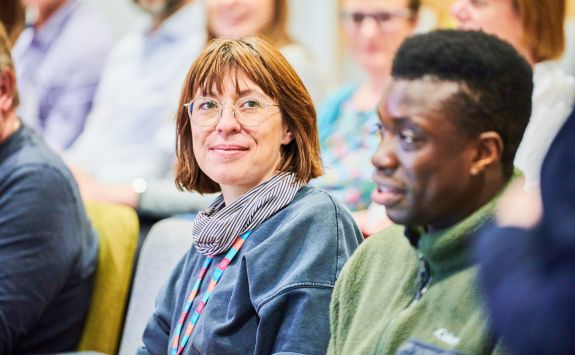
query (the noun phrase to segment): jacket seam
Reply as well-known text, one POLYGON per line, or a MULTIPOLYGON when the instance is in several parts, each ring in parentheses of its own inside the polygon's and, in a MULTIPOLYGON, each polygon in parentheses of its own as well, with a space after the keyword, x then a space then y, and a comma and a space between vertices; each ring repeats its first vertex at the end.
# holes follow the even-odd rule
POLYGON ((266 304, 270 302, 275 298, 283 294, 295 289, 304 288, 329 288, 333 289, 335 284, 334 283, 316 282, 311 282, 308 281, 304 282, 300 282, 289 284, 281 288, 265 299, 256 307, 256 312, 259 312, 266 304))
POLYGON ((340 256, 340 232, 341 216, 339 207, 337 203, 335 202, 333 197, 328 193, 320 189, 313 188, 325 194, 329 199, 333 207, 336 222, 335 223, 335 233, 336 238, 335 239, 336 245, 335 249, 336 249, 335 259, 336 261, 333 273, 332 281, 334 284, 337 279, 338 272, 338 268, 340 256))

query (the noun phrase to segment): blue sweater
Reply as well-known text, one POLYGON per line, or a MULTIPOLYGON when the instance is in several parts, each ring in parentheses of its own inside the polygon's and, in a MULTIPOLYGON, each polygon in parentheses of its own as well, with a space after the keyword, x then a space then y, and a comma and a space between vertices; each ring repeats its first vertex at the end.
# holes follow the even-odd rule
POLYGON ((31 129, 22 126, 0 146, 0 354, 37 353, 48 353, 74 350, 79 340, 90 301, 93 276, 97 260, 97 241, 86 216, 77 187, 70 173, 62 162, 31 129))
MULTIPOLYGON (((254 230, 234 260, 225 271, 203 311, 185 349, 183 354, 268 354, 280 352, 289 352, 307 354, 325 354, 329 339, 329 304, 335 281, 342 267, 361 241, 362 236, 347 210, 323 191, 304 186, 296 195, 291 203, 276 213, 254 230)), ((144 333, 144 348, 140 349, 139 354, 165 354, 168 350, 185 301, 197 277, 205 258, 192 248, 178 265, 157 299, 157 308, 144 333)), ((224 255, 219 255, 213 260, 191 309, 191 314, 206 290, 213 271, 224 255)))
POLYGON ((543 218, 535 228, 528 230, 513 227, 501 228, 491 227, 483 232, 476 247, 476 251, 481 261, 483 282, 494 325, 510 348, 516 354, 575 354, 575 263, 575 161, 575 111, 573 111, 552 144, 544 161, 541 176, 541 190, 543 206, 543 218))

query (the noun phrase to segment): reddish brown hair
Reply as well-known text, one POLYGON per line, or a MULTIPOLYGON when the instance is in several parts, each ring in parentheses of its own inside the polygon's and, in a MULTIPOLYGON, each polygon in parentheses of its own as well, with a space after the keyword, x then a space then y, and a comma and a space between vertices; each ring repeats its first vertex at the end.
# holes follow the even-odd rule
POLYGON ((565 45, 564 23, 566 12, 566 4, 565 0, 513 0, 513 4, 521 19, 525 32, 525 38, 526 44, 532 52, 533 58, 536 63, 547 60, 559 58, 563 53, 565 45))
POLYGON ((176 176, 176 183, 179 188, 202 193, 211 193, 220 191, 220 186, 206 175, 199 167, 194 156, 191 123, 184 105, 193 99, 197 92, 209 93, 214 87, 221 93, 225 80, 234 80, 238 73, 242 73, 261 88, 263 92, 277 102, 284 122, 288 127, 294 138, 290 143, 282 147, 282 155, 279 170, 294 173, 297 180, 305 182, 322 174, 322 167, 315 110, 311 99, 301 80, 283 56, 261 37, 250 37, 241 40, 225 39, 217 39, 209 43, 190 68, 183 86, 177 120, 176 153, 177 157, 176 176))

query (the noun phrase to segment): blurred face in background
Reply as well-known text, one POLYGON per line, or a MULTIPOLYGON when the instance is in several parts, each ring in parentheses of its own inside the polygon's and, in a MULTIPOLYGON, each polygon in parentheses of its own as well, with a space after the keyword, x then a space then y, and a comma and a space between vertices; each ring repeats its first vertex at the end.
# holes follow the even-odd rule
POLYGON ((21 4, 25 7, 28 8, 47 8, 58 7, 62 4, 68 1, 69 0, 20 0, 21 4))
POLYGON ((274 16, 274 8, 275 0, 206 0, 206 4, 209 28, 218 37, 231 38, 235 39, 250 35, 254 35, 262 32, 272 23, 274 16))
POLYGON ((137 5, 145 11, 153 14, 161 12, 165 6, 166 2, 166 0, 136 0, 137 5))
POLYGON ((46 20, 64 4, 70 0, 20 0, 20 2, 25 9, 26 13, 27 22, 31 23, 35 23, 39 20, 43 22, 46 20))
POLYGON ((183 0, 135 0, 136 4, 142 9, 150 14, 155 17, 164 15, 168 15, 177 9, 181 4, 188 2, 187 0, 181 1, 183 0))
POLYGON ((344 0, 342 18, 344 28, 352 55, 362 68, 372 75, 388 75, 395 52, 406 37, 412 34, 416 23, 415 14, 411 13, 408 7, 408 0, 344 0))
POLYGON ((451 8, 451 13, 456 18, 459 29, 466 30, 482 30, 487 33, 495 35, 508 42, 514 46, 518 51, 524 55, 530 54, 528 49, 526 48, 523 40, 525 33, 521 18, 518 13, 512 0, 456 0, 451 8))

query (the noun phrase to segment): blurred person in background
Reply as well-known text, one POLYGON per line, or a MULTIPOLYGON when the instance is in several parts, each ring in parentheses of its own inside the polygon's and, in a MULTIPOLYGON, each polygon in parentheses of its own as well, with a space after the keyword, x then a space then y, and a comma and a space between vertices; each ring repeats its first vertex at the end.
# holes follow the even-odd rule
POLYGON ((47 147, 40 136, 18 118, 16 113, 19 102, 16 78, 7 35, 0 24, 0 294, 0 354, 40 354, 73 351, 78 344, 90 303, 98 253, 98 241, 87 217, 74 178, 61 159, 47 147))
POLYGON ((286 58, 301 78, 316 105, 322 101, 326 88, 326 82, 321 69, 303 46, 292 39, 288 32, 288 0, 205 0, 207 15, 207 21, 208 41, 218 37, 227 38, 239 38, 247 36, 262 35, 276 47, 286 58))
POLYGON ((53 149, 60 151, 68 148, 83 130, 86 118, 91 108, 103 65, 111 49, 115 39, 108 23, 97 11, 80 0, 19 0, 25 6, 28 17, 26 27, 14 45, 13 55, 18 75, 18 83, 22 96, 19 114, 25 121, 40 134, 53 149))
POLYGON ((3 0, 2 3, 2 11, 0 11, 0 22, 5 28, 12 47, 21 32, 24 28, 25 20, 25 10, 23 6, 19 0, 3 0))
MULTIPOLYGON (((320 108, 318 118, 320 141, 325 169, 325 175, 312 181, 312 185, 325 189, 338 198, 352 210, 366 210, 371 200, 371 194, 375 187, 371 178, 373 170, 369 159, 375 150, 379 141, 375 131, 375 126, 378 122, 375 107, 383 91, 384 83, 389 79, 392 61, 396 51, 405 38, 413 34, 417 23, 420 6, 420 0, 344 0, 343 5, 342 20, 349 49, 354 58, 367 75, 367 80, 361 83, 340 89, 330 96, 320 108)), ((389 222, 381 209, 373 206, 377 213, 358 212, 353 215, 364 233, 368 235, 385 227, 389 222)))
MULTIPOLYGON (((148 181, 164 179, 173 169, 175 138, 174 129, 178 95, 187 70, 204 45, 206 37, 202 2, 197 0, 136 0, 136 4, 149 13, 149 17, 115 46, 103 70, 101 81, 84 131, 73 146, 66 152, 65 157, 74 172, 84 198, 114 202, 136 207, 144 203, 139 199, 147 189, 148 181)), ((208 202, 200 202, 201 206, 207 206, 208 202)))
POLYGON ((452 14, 456 17, 459 29, 479 29, 498 36, 512 44, 528 61, 533 66, 534 74, 533 109, 529 124, 515 159, 515 165, 525 174, 525 188, 539 188, 539 179, 542 163, 549 146, 567 118, 575 101, 575 79, 563 73, 555 60, 562 55, 565 45, 564 23, 566 10, 566 0, 485 0, 481 1, 467 0, 457 0, 452 6, 452 14))

